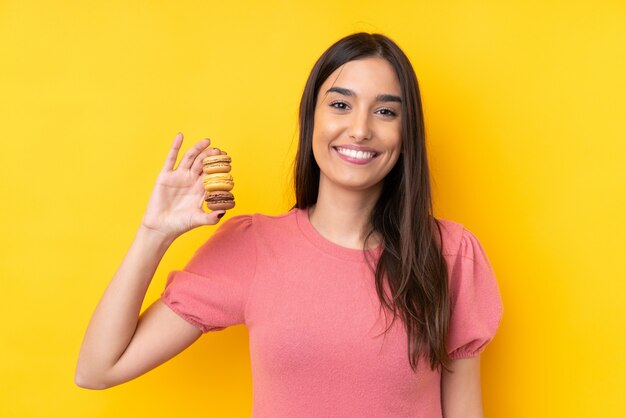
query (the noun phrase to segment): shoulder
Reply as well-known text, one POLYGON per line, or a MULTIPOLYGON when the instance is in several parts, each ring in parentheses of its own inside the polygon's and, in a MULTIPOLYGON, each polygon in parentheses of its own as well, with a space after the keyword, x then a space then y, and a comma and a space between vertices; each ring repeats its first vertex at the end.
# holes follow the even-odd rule
POLYGON ((215 236, 226 235, 232 236, 234 234, 247 234, 252 232, 254 221, 252 215, 244 214, 242 215, 238 215, 222 220, 218 227, 213 235, 215 236))
POLYGON ((278 214, 268 214, 256 213, 249 215, 245 215, 252 217, 255 223, 259 225, 281 225, 290 222, 295 219, 296 215, 296 210, 294 209, 287 212, 282 213, 278 214))
POLYGON ((295 213, 293 210, 282 214, 273 215, 258 213, 236 215, 228 219, 220 226, 216 232, 226 232, 231 233, 236 232, 244 234, 250 234, 262 232, 266 233, 269 231, 279 231, 286 227, 291 223, 295 223, 295 213))
POLYGON ((482 253, 482 247, 476 235, 464 225, 458 222, 447 219, 435 218, 441 229, 443 244, 442 254, 445 256, 463 256, 471 258, 474 258, 477 251, 482 253))
POLYGON ((459 246, 463 236, 465 228, 463 224, 447 219, 439 218, 435 218, 441 232, 443 244, 442 255, 458 255, 459 246))

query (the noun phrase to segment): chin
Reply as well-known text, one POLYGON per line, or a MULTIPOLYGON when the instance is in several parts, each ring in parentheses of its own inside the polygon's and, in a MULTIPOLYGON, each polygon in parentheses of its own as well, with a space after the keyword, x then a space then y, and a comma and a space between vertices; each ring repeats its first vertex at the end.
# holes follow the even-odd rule
POLYGON ((378 182, 373 182, 353 181, 346 180, 344 181, 330 181, 335 185, 340 188, 353 192, 376 192, 382 189, 382 180, 378 182))

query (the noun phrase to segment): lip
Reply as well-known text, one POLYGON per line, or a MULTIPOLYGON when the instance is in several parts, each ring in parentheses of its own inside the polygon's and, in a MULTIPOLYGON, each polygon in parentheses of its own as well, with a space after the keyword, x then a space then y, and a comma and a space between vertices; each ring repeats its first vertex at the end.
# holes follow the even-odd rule
POLYGON ((379 152, 370 148, 365 147, 361 147, 350 145, 341 145, 339 146, 333 146, 332 148, 334 152, 337 156, 343 160, 352 164, 361 165, 365 165, 370 163, 376 159, 380 154, 379 152), (358 151, 371 152, 375 155, 370 159, 365 160, 361 159, 354 158, 343 154, 338 151, 337 148, 344 148, 353 150, 358 151))

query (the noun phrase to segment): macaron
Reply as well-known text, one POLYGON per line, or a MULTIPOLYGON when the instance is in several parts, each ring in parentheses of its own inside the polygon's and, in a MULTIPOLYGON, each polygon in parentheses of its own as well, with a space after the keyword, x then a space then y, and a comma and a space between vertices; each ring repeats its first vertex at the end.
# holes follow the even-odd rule
POLYGON ((231 171, 231 158, 227 155, 212 155, 207 157, 203 159, 203 171, 205 174, 220 173, 227 173, 231 171))
POLYGON ((204 178, 203 183, 204 188, 207 192, 218 191, 229 191, 233 189, 234 185, 233 177, 228 173, 215 173, 211 174, 207 174, 204 178))
POLYGON ((234 197, 232 193, 225 191, 214 191, 210 192, 207 192, 205 196, 205 201, 209 209, 214 210, 226 210, 231 209, 235 206, 234 197))

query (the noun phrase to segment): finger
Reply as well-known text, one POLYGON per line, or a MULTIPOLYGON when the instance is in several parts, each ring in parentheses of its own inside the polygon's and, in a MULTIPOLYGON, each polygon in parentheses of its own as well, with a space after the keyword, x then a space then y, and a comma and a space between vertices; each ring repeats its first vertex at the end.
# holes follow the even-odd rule
POLYGON ((198 154, 200 154, 210 143, 210 139, 206 138, 195 144, 192 148, 187 151, 178 165, 178 169, 182 169, 189 170, 198 154))
POLYGON ((176 136, 172 145, 169 152, 164 165, 162 169, 164 171, 169 171, 173 170, 173 168, 177 159, 178 153, 182 144, 183 140, 183 135, 180 131, 176 136))
POLYGON ((216 148, 208 148, 205 150, 196 157, 191 168, 191 172, 197 175, 202 172, 203 164, 203 159, 211 155, 220 155, 220 150, 216 148))

